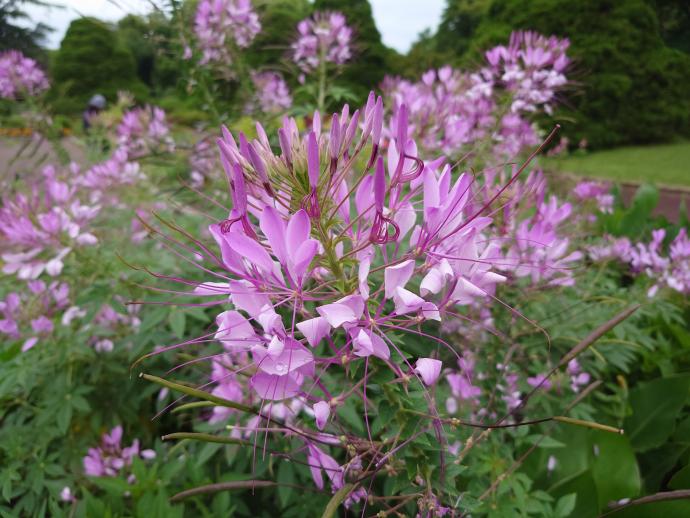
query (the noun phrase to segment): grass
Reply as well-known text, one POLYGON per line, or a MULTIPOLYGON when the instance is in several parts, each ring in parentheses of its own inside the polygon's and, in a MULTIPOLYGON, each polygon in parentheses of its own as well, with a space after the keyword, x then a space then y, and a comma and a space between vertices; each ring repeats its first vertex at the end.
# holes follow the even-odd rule
POLYGON ((614 181, 639 183, 652 182, 661 185, 690 187, 690 141, 684 141, 678 143, 661 145, 626 147, 583 154, 574 154, 561 158, 552 158, 544 159, 543 163, 547 168, 551 168, 564 173, 570 173, 590 177, 609 179, 614 181))

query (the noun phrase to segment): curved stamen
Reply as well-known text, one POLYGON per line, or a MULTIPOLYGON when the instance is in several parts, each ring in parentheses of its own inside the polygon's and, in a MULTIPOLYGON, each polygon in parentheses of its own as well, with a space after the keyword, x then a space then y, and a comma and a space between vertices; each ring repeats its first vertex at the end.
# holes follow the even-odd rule
POLYGON ((373 223, 369 238, 370 242, 377 244, 385 244, 389 242, 393 242, 397 240, 400 234, 400 227, 390 218, 385 217, 381 212, 377 212, 373 223), (393 229, 393 234, 388 233, 391 226, 393 229))

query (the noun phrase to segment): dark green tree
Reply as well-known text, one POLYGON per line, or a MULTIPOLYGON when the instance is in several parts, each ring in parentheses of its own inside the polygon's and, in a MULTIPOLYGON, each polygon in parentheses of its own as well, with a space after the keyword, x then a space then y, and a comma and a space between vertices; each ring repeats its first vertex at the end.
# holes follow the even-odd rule
POLYGON ((649 0, 650 4, 654 9, 659 20, 661 35, 667 45, 690 54, 690 2, 686 0, 649 0))
POLYGON ((450 51, 440 51, 437 44, 436 35, 432 33, 430 29, 425 29, 418 37, 406 55, 398 57, 398 63, 395 72, 400 75, 412 79, 417 79, 421 74, 430 69, 440 67, 455 60, 455 54, 450 51))
POLYGON ((435 40, 435 50, 439 52, 448 53, 459 57, 466 53, 470 46, 475 35, 476 30, 483 21, 491 5, 491 0, 448 0, 442 16, 435 40))
POLYGON ((119 42, 116 33, 112 28, 100 21, 92 18, 81 18, 71 23, 58 51, 55 53, 52 64, 52 75, 54 80, 53 95, 60 98, 59 106, 63 112, 78 109, 84 105, 90 96, 96 93, 102 93, 109 101, 114 101, 118 90, 128 90, 140 99, 147 96, 147 88, 137 77, 135 60, 131 52, 119 42))
POLYGON ((142 17, 129 14, 117 22, 117 33, 120 44, 128 49, 133 56, 136 63, 136 72, 139 79, 149 87, 153 87, 153 75, 155 63, 155 49, 152 41, 153 37, 153 33, 151 25, 147 19, 142 17))
POLYGON ((346 16, 348 25, 354 29, 354 50, 355 56, 352 62, 345 67, 340 80, 348 86, 362 102, 371 90, 377 87, 389 69, 391 62, 395 57, 395 53, 389 49, 382 43, 380 33, 374 21, 372 11, 368 0, 349 0, 345 3, 341 0, 316 0, 314 4, 314 10, 325 10, 340 11, 346 16))
POLYGON ((16 49, 33 58, 43 61, 46 56, 45 52, 41 47, 44 43, 45 37, 52 29, 45 24, 39 22, 28 28, 26 23, 31 21, 24 8, 25 5, 31 5, 42 6, 47 4, 38 0, 0 0, 0 51, 16 49))

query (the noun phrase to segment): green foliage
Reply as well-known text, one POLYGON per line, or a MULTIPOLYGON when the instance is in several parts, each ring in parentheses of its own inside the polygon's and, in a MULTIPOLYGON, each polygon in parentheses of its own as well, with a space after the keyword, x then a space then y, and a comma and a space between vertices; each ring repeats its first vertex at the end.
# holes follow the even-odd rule
POLYGON ((97 93, 104 95, 111 102, 115 101, 118 90, 127 90, 135 94, 138 99, 145 99, 148 91, 136 74, 136 64, 131 52, 120 44, 113 30, 102 22, 92 18, 81 18, 72 22, 61 44, 60 48, 54 55, 51 69, 54 82, 52 93, 54 98, 68 100, 57 106, 58 111, 83 109, 91 96, 97 93))
POLYGON ((492 0, 449 0, 444 10, 436 39, 436 46, 439 51, 448 53, 455 56, 461 56, 469 50, 476 35, 477 29, 486 16, 492 0))

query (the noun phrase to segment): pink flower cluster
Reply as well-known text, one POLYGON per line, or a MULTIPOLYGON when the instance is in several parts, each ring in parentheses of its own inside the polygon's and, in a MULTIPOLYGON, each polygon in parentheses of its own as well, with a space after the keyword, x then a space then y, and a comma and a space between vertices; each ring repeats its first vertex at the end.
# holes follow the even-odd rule
POLYGON ((139 306, 128 305, 126 313, 119 313, 110 304, 104 304, 100 309, 94 318, 93 323, 96 327, 89 340, 89 344, 98 352, 111 352, 114 347, 113 336, 121 332, 128 334, 135 333, 142 322, 138 318, 139 306))
POLYGON ((266 72, 251 72, 251 78, 255 88, 253 99, 248 106, 248 111, 254 111, 259 110, 266 114, 279 114, 284 112, 292 106, 292 98, 287 84, 281 75, 275 72, 268 71, 266 72))
POLYGON ((205 182, 219 166, 219 162, 216 148, 210 136, 205 136, 198 139, 193 148, 189 156, 190 178, 190 183, 195 189, 203 186, 205 182))
MULTIPOLYGON (((40 280, 31 280, 26 283, 26 290, 8 293, 4 300, 0 300, 0 334, 4 335, 11 340, 18 340, 23 338, 22 351, 27 351, 32 348, 43 338, 51 336, 54 330, 55 320, 69 304, 69 286, 63 282, 53 281, 49 285, 40 280)), ((72 318, 83 316, 78 307, 70 307, 62 316, 63 325, 68 325, 72 318)))
POLYGON ((486 53, 487 65, 475 73, 460 72, 448 66, 426 72, 418 83, 396 78, 387 78, 381 87, 392 101, 393 127, 397 116, 398 106, 407 105, 409 122, 424 149, 430 151, 440 150, 449 155, 455 155, 470 151, 481 139, 492 138, 493 144, 488 157, 512 157, 540 142, 538 130, 528 116, 542 109, 550 114, 557 93, 568 83, 563 73, 569 62, 565 54, 569 42, 554 37, 548 38, 529 32, 515 32, 511 36, 509 45, 495 47, 486 53))
POLYGON ((614 196, 610 192, 610 186, 605 183, 594 181, 582 181, 577 184, 573 190, 573 194, 578 201, 585 202, 593 199, 596 202, 598 210, 602 213, 613 213, 614 196))
MULTIPOLYGON (((143 459, 153 459, 156 455, 155 451, 148 449, 140 450, 139 440, 135 439, 129 447, 121 447, 123 431, 121 426, 117 426, 108 433, 103 434, 100 445, 94 448, 90 448, 87 455, 83 459, 83 465, 85 474, 89 476, 100 477, 115 477, 122 473, 125 468, 131 465, 134 458, 139 457, 143 459)), ((128 480, 130 483, 134 482, 134 475, 129 475, 128 480)))
POLYGON ((498 46, 484 53, 490 65, 488 69, 495 83, 499 84, 512 95, 510 110, 515 113, 532 112, 543 109, 550 114, 557 91, 568 83, 564 73, 570 62, 566 52, 570 44, 568 39, 561 39, 554 36, 546 37, 531 31, 516 31, 511 34, 508 46, 498 46))
POLYGON ((608 238, 604 244, 591 247, 589 252, 593 259, 597 260, 616 259, 629 264, 632 273, 645 276, 653 280, 653 284, 648 291, 648 296, 653 297, 661 288, 666 287, 686 295, 690 293, 690 241, 685 228, 681 228, 676 236, 667 247, 663 246, 667 231, 663 229, 658 229, 652 232, 652 240, 648 243, 632 243, 626 238, 608 238))
POLYGON ((129 160, 127 148, 118 148, 106 161, 95 164, 80 175, 77 168, 74 169, 74 184, 88 192, 90 201, 94 203, 106 201, 112 204, 117 204, 117 188, 123 186, 130 186, 142 181, 145 177, 138 162, 129 160))
POLYGON ((299 22, 297 27, 298 36, 292 45, 292 58, 296 65, 305 73, 311 73, 325 63, 341 65, 348 61, 352 56, 351 44, 352 30, 346 23, 346 17, 340 12, 316 12, 313 16, 299 22))
MULTIPOLYGON (((63 260, 75 247, 96 244, 97 238, 87 230, 89 222, 98 214, 100 207, 96 205, 86 205, 81 202, 76 188, 59 177, 56 168, 49 166, 43 169, 42 175, 31 184, 28 192, 17 194, 13 197, 5 196, 0 211, 0 233, 2 240, 0 257, 3 262, 2 272, 9 274, 14 274, 20 279, 35 279, 44 273, 53 276, 59 275, 64 267, 63 260)), ((71 172, 76 171, 76 166, 71 166, 71 172)))
POLYGON ((49 88, 48 80, 45 74, 39 67, 36 61, 23 55, 22 53, 16 50, 10 50, 0 54, 0 98, 15 100, 28 96, 34 96, 49 88))
POLYGON ((572 222, 573 206, 569 203, 561 203, 555 195, 546 198, 546 183, 544 175, 540 170, 534 170, 524 179, 515 176, 515 168, 513 168, 513 177, 507 177, 502 169, 492 169, 485 170, 481 194, 474 202, 480 205, 497 197, 502 197, 503 202, 496 212, 496 217, 500 224, 494 226, 493 233, 496 240, 503 243, 500 255, 495 258, 497 267, 520 278, 529 277, 533 283, 546 282, 551 285, 570 286, 574 284, 574 268, 582 257, 582 252, 572 249, 568 225, 572 222))
POLYGON ((478 74, 467 74, 447 66, 437 70, 428 70, 417 83, 397 78, 386 77, 381 87, 393 104, 392 131, 394 131, 398 115, 398 107, 404 104, 408 109, 407 117, 412 132, 425 150, 441 151, 447 154, 453 154, 464 146, 472 144, 490 133, 495 121, 493 114, 495 107, 492 85, 478 74))
POLYGON ((575 263, 582 258, 582 253, 578 251, 570 251, 570 240, 565 232, 559 227, 570 219, 573 211, 572 205, 568 202, 560 204, 556 196, 552 195, 547 201, 543 196, 536 198, 536 212, 533 216, 520 222, 513 235, 514 241, 507 253, 505 268, 513 271, 517 277, 530 277, 534 284, 545 279, 550 285, 574 286, 573 270, 575 263))
POLYGON ((124 113, 122 120, 117 129, 119 149, 124 150, 128 159, 135 159, 150 154, 165 152, 172 153, 176 146, 170 134, 169 126, 166 121, 166 115, 164 110, 158 107, 148 106, 134 109, 124 113))
POLYGON ((202 53, 200 64, 218 63, 227 65, 233 62, 230 44, 242 48, 248 47, 256 36, 261 30, 261 24, 250 0, 201 0, 198 4, 194 24, 194 30, 198 45, 202 53))

